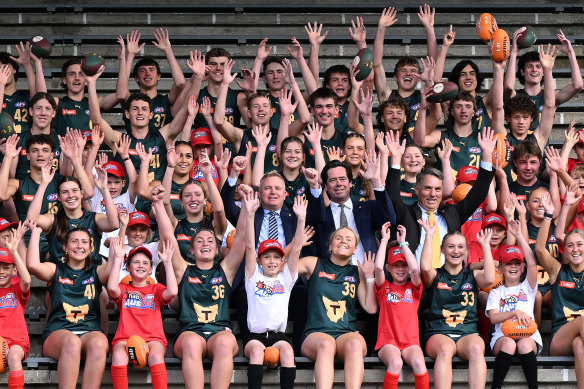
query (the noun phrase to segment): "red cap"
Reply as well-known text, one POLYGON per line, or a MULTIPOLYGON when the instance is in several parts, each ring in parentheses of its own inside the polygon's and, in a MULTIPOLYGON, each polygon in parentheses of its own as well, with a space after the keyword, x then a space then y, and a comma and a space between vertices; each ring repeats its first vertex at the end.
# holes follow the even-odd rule
POLYGON ((142 225, 148 228, 150 228, 150 223, 148 215, 142 212, 136 211, 131 213, 130 212, 129 217, 128 228, 137 225, 142 225))
POLYGON ((104 170, 105 170, 107 174, 111 174, 118 177, 123 178, 125 178, 125 172, 121 164, 117 162, 113 161, 109 161, 102 166, 104 170))
POLYGON ((455 179, 461 183, 466 183, 475 182, 477 178, 479 172, 477 168, 472 166, 465 166, 461 168, 460 168, 455 179))
POLYGON ((8 220, 1 218, 0 219, 0 232, 3 231, 8 228, 18 228, 18 223, 16 222, 9 222, 8 220))
POLYGON ((501 262, 506 263, 507 263, 515 259, 520 261, 522 264, 524 260, 524 256, 522 251, 519 247, 515 246, 507 246, 502 250, 499 258, 501 262))
POLYGON ((388 253, 387 262, 389 265, 393 265, 397 262, 402 261, 407 263, 405 256, 404 251, 401 247, 397 246, 390 249, 389 249, 388 253))
POLYGON ((191 137, 191 145, 194 146, 202 144, 206 145, 210 145, 214 143, 212 137, 211 132, 210 130, 206 128, 201 127, 192 132, 191 137))
POLYGON ((260 244, 258 251, 258 256, 260 256, 267 251, 271 250, 275 250, 278 251, 283 257, 285 254, 281 244, 277 241, 273 239, 269 239, 264 241, 260 244))
POLYGON ((126 258, 126 262, 129 261, 134 254, 141 253, 145 254, 151 261, 152 259, 152 254, 149 249, 144 246, 139 246, 135 248, 134 248, 127 253, 126 258))
POLYGON ((508 228, 506 227, 506 221, 499 215, 495 213, 492 213, 488 215, 484 217, 483 216, 482 224, 481 228, 484 229, 494 224, 498 225, 504 229, 508 228))
POLYGON ((581 138, 582 133, 584 133, 584 129, 581 129, 576 132, 576 136, 578 137, 578 141, 577 144, 579 144, 584 143, 580 140, 581 138))
POLYGON ((84 130, 80 132, 85 141, 92 141, 92 131, 90 130, 84 130))
POLYGON ((13 264, 15 263, 14 259, 12 255, 7 248, 0 248, 0 262, 4 263, 13 264))

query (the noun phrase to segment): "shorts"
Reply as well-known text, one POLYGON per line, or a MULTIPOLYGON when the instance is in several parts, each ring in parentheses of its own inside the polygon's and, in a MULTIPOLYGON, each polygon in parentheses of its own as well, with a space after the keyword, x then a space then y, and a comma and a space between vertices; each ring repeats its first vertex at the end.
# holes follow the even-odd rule
POLYGON ((538 291, 541 293, 542 297, 546 295, 545 294, 551 290, 551 285, 548 281, 546 284, 540 285, 538 283, 538 291))
POLYGON ((432 336, 435 335, 443 335, 448 337, 453 340, 455 344, 464 337, 468 336, 469 335, 476 335, 480 336, 480 334, 476 332, 463 334, 441 333, 436 332, 438 333, 432 333, 430 334, 426 333, 423 340, 423 345, 422 349, 425 350, 427 343, 432 336))
POLYGON ((25 344, 21 342, 7 340, 8 345, 8 349, 9 348, 13 346, 19 346, 23 349, 24 353, 24 355, 23 359, 25 359, 28 357, 29 349, 30 348, 29 344, 25 344))
POLYGON ((268 331, 261 333, 255 333, 249 332, 242 336, 244 346, 252 340, 256 340, 262 343, 266 347, 271 347, 276 343, 280 341, 285 341, 291 345, 291 339, 283 332, 268 331))
MULTIPOLYGON (((80 338, 85 335, 91 332, 98 332, 102 333, 104 332, 100 329, 101 330, 96 330, 90 331, 86 330, 82 331, 76 331, 66 330, 68 331, 80 338)), ((43 333, 42 338, 42 343, 44 346, 44 343, 50 335, 54 332, 58 331, 59 329, 48 332, 43 333)))
POLYGON ((336 339, 342 335, 349 333, 355 333, 359 334, 359 331, 353 331, 333 332, 315 331, 311 331, 313 332, 304 333, 301 343, 305 343, 304 342, 308 336, 309 335, 313 333, 320 332, 321 332, 334 338, 335 339, 336 339))
POLYGON ((211 337, 216 334, 223 331, 227 331, 232 332, 232 330, 228 327, 222 327, 222 328, 216 331, 201 331, 193 329, 186 329, 178 333, 175 339, 175 343, 182 333, 187 332, 192 332, 202 337, 205 341, 206 342, 208 342, 211 337))

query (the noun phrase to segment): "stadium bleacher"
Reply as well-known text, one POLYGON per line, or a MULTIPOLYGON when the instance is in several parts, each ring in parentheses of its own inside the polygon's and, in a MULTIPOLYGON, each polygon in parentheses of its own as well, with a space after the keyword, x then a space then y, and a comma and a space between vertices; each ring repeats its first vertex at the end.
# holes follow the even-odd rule
MULTIPOLYGON (((150 44, 154 28, 161 27, 168 28, 175 55, 184 70, 189 51, 197 49, 204 52, 214 46, 225 47, 236 61, 236 68, 250 68, 255 56, 257 45, 266 35, 274 47, 274 54, 289 57, 286 47, 295 35, 303 45, 305 58, 310 50, 303 25, 309 21, 321 21, 330 32, 320 51, 321 74, 331 65, 340 63, 348 66, 357 50, 348 33, 351 20, 358 15, 363 17, 368 32, 367 43, 372 46, 379 14, 386 4, 382 2, 330 1, 261 2, 257 1, 200 1, 189 3, 171 1, 142 1, 138 3, 119 1, 49 3, 45 1, 33 0, 24 4, 12 1, 0 3, 0 49, 15 53, 14 44, 35 35, 45 36, 52 44, 52 55, 43 61, 49 92, 57 96, 64 95, 60 85, 61 65, 69 58, 96 52, 106 59, 107 70, 98 83, 98 93, 114 92, 117 73, 117 36, 138 28, 147 44, 143 54, 153 56, 161 65, 163 78, 158 86, 161 92, 167 92, 172 82, 169 69, 162 53, 150 44)), ((485 88, 491 84, 491 65, 487 46, 476 36, 474 24, 478 15, 484 12, 492 12, 500 26, 511 35, 516 28, 528 24, 534 27, 540 44, 557 43, 556 33, 560 27, 573 44, 580 63, 584 63, 584 3, 536 0, 498 4, 485 0, 475 1, 471 4, 443 0, 431 3, 436 9, 435 30, 439 45, 450 24, 457 33, 456 40, 448 55, 445 76, 461 58, 472 58, 487 75, 485 88)), ((31 296, 26 312, 31 345, 25 376, 27 387, 57 388, 56 362, 42 357, 40 340, 45 321, 44 295, 46 284, 34 279, 31 296)), ((385 42, 384 66, 393 89, 393 66, 399 57, 407 54, 421 57, 426 55, 425 35, 416 15, 417 4, 390 4, 397 8, 399 22, 388 30, 385 42)), ((576 385, 573 357, 547 357, 550 329, 549 315, 543 326, 545 349, 540 358, 539 380, 541 388, 570 388, 576 385)), ((580 94, 558 108, 550 143, 560 146, 569 122, 575 117, 579 123, 584 123, 584 94, 580 94)), ((184 387, 179 361, 172 354, 172 340, 178 327, 176 312, 166 311, 163 316, 166 333, 170 341, 167 356, 169 387, 184 387)), ((367 357, 363 388, 382 387, 384 365, 375 357, 367 357)), ((314 387, 313 363, 299 356, 296 387, 314 387)), ((247 386, 247 363, 240 344, 240 353, 236 360, 232 383, 234 388, 247 386)), ((571 82, 568 60, 565 55, 559 55, 554 71, 557 89, 571 82)), ((130 386, 134 388, 150 387, 149 371, 128 370, 130 386)), ((453 387, 467 387, 468 383, 465 361, 455 360, 453 387)), ((520 366, 516 364, 508 374, 505 388, 521 388, 524 378, 520 366)), ((269 371, 264 376, 264 387, 279 387, 278 371, 269 371)), ((103 116, 118 129, 122 129, 121 108, 103 116)), ((405 366, 400 387, 413 387, 413 372, 405 366)), ((343 387, 343 371, 339 368, 335 373, 335 386, 343 387)), ((110 339, 116 331, 115 312, 110 311, 110 339)), ((111 376, 106 369, 102 387, 111 388, 111 376)), ((26 90, 26 80, 22 72, 17 86, 26 90)), ((0 386, 6 385, 7 373, 0 376, 0 386)), ((138 89, 132 79, 129 84, 132 92, 138 89)), ((492 367, 493 357, 488 357, 487 364, 492 367)), ((489 385, 492 373, 489 368, 487 379, 489 385)), ((237 322, 233 319, 234 330, 237 334, 237 322)), ((432 360, 426 358, 430 369, 432 360)), ((206 370, 206 384, 210 380, 206 370)))

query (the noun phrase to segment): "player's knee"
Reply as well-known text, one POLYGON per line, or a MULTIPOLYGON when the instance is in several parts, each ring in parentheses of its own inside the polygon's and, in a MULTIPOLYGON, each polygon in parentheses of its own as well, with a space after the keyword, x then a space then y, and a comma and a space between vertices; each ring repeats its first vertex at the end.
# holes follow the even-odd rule
POLYGON ((290 345, 286 343, 286 345, 280 348, 280 360, 282 365, 292 366, 294 363, 294 352, 291 346, 290 345))
POLYGON ((530 338, 524 338, 517 341, 517 351, 521 354, 526 354, 532 351, 534 351, 534 341, 530 338))
POLYGON ((228 357, 226 356, 232 357, 231 351, 236 344, 235 337, 231 334, 224 334, 219 337, 214 343, 215 343, 213 347, 215 351, 214 354, 214 358, 218 357, 228 357))
POLYGON ((151 352, 148 356, 148 364, 151 366, 159 364, 164 363, 164 354, 163 349, 159 350, 154 351, 156 352, 151 352))
POLYGON ((470 357, 473 358, 480 358, 484 359, 485 346, 482 340, 478 340, 473 342, 468 346, 468 352, 470 357))
POLYGON ((455 354, 456 350, 454 346, 448 342, 444 342, 438 347, 437 354, 437 358, 452 358, 455 354))
POLYGON ((109 348, 107 338, 103 336, 93 338, 90 343, 85 347, 87 347, 86 354, 92 358, 96 358, 105 357, 107 353, 109 348))
POLYGON ((516 351, 517 348, 517 344, 513 339, 506 337, 502 338, 501 337, 500 343, 501 341, 501 346, 500 350, 508 354, 514 355, 516 351))
POLYGON ((573 339, 572 343, 572 347, 574 355, 584 356, 584 340, 581 336, 577 336, 573 339))
POLYGON ((403 361, 401 357, 397 357, 399 358, 391 358, 388 363, 388 370, 393 372, 394 371, 401 371, 401 370, 403 366, 403 361))
POLYGON ((18 351, 13 348, 10 348, 7 357, 8 366, 12 367, 16 366, 20 366, 22 361, 22 353, 18 351))
POLYGON ((336 352, 336 346, 334 340, 330 339, 332 340, 325 340, 321 341, 317 348, 317 354, 320 356, 329 356, 334 358, 334 356, 336 352))
POLYGON ((82 344, 80 338, 75 335, 71 334, 71 335, 65 337, 62 342, 61 347, 61 351, 60 356, 80 356, 82 344))
POLYGON ((362 357, 363 355, 363 351, 364 345, 362 339, 358 338, 359 337, 354 337, 346 342, 345 349, 345 355, 349 357, 355 357, 353 358, 362 357))
POLYGON ((251 349, 249 359, 255 361, 263 360, 264 358, 264 354, 265 348, 262 346, 259 345, 255 346, 251 349))

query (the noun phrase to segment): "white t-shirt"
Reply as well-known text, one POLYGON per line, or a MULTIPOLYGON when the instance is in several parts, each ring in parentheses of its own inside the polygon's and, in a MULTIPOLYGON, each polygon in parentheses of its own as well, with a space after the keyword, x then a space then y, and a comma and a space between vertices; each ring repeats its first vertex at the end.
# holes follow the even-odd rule
MULTIPOLYGON (((157 253, 159 242, 152 242, 142 245, 148 249, 152 254, 152 273, 149 275, 156 281, 155 271, 158 265, 161 261, 157 253)), ((122 261, 119 281, 130 274, 126 266, 126 262, 122 261)), ((134 248, 127 245, 127 237, 126 240, 126 255, 134 248)))
POLYGON ((283 270, 274 278, 264 276, 260 267, 256 264, 255 271, 251 278, 245 278, 245 286, 247 295, 248 307, 247 321, 249 330, 253 333, 261 333, 270 331, 285 332, 288 318, 288 308, 291 291, 298 277, 297 271, 293 276, 290 272, 287 263, 283 270))
MULTIPOLYGON (((503 285, 490 291, 486 307, 486 315, 489 316, 489 310, 494 309, 498 309, 502 312, 512 311, 516 309, 523 311, 533 319, 534 315, 533 311, 536 294, 538 290, 537 283, 532 290, 527 279, 515 287, 506 287, 503 285)), ((492 349, 499 338, 504 336, 501 330, 501 324, 496 324, 490 345, 492 349)), ((538 349, 538 355, 542 347, 542 339, 538 329, 531 337, 537 343, 538 349)))

